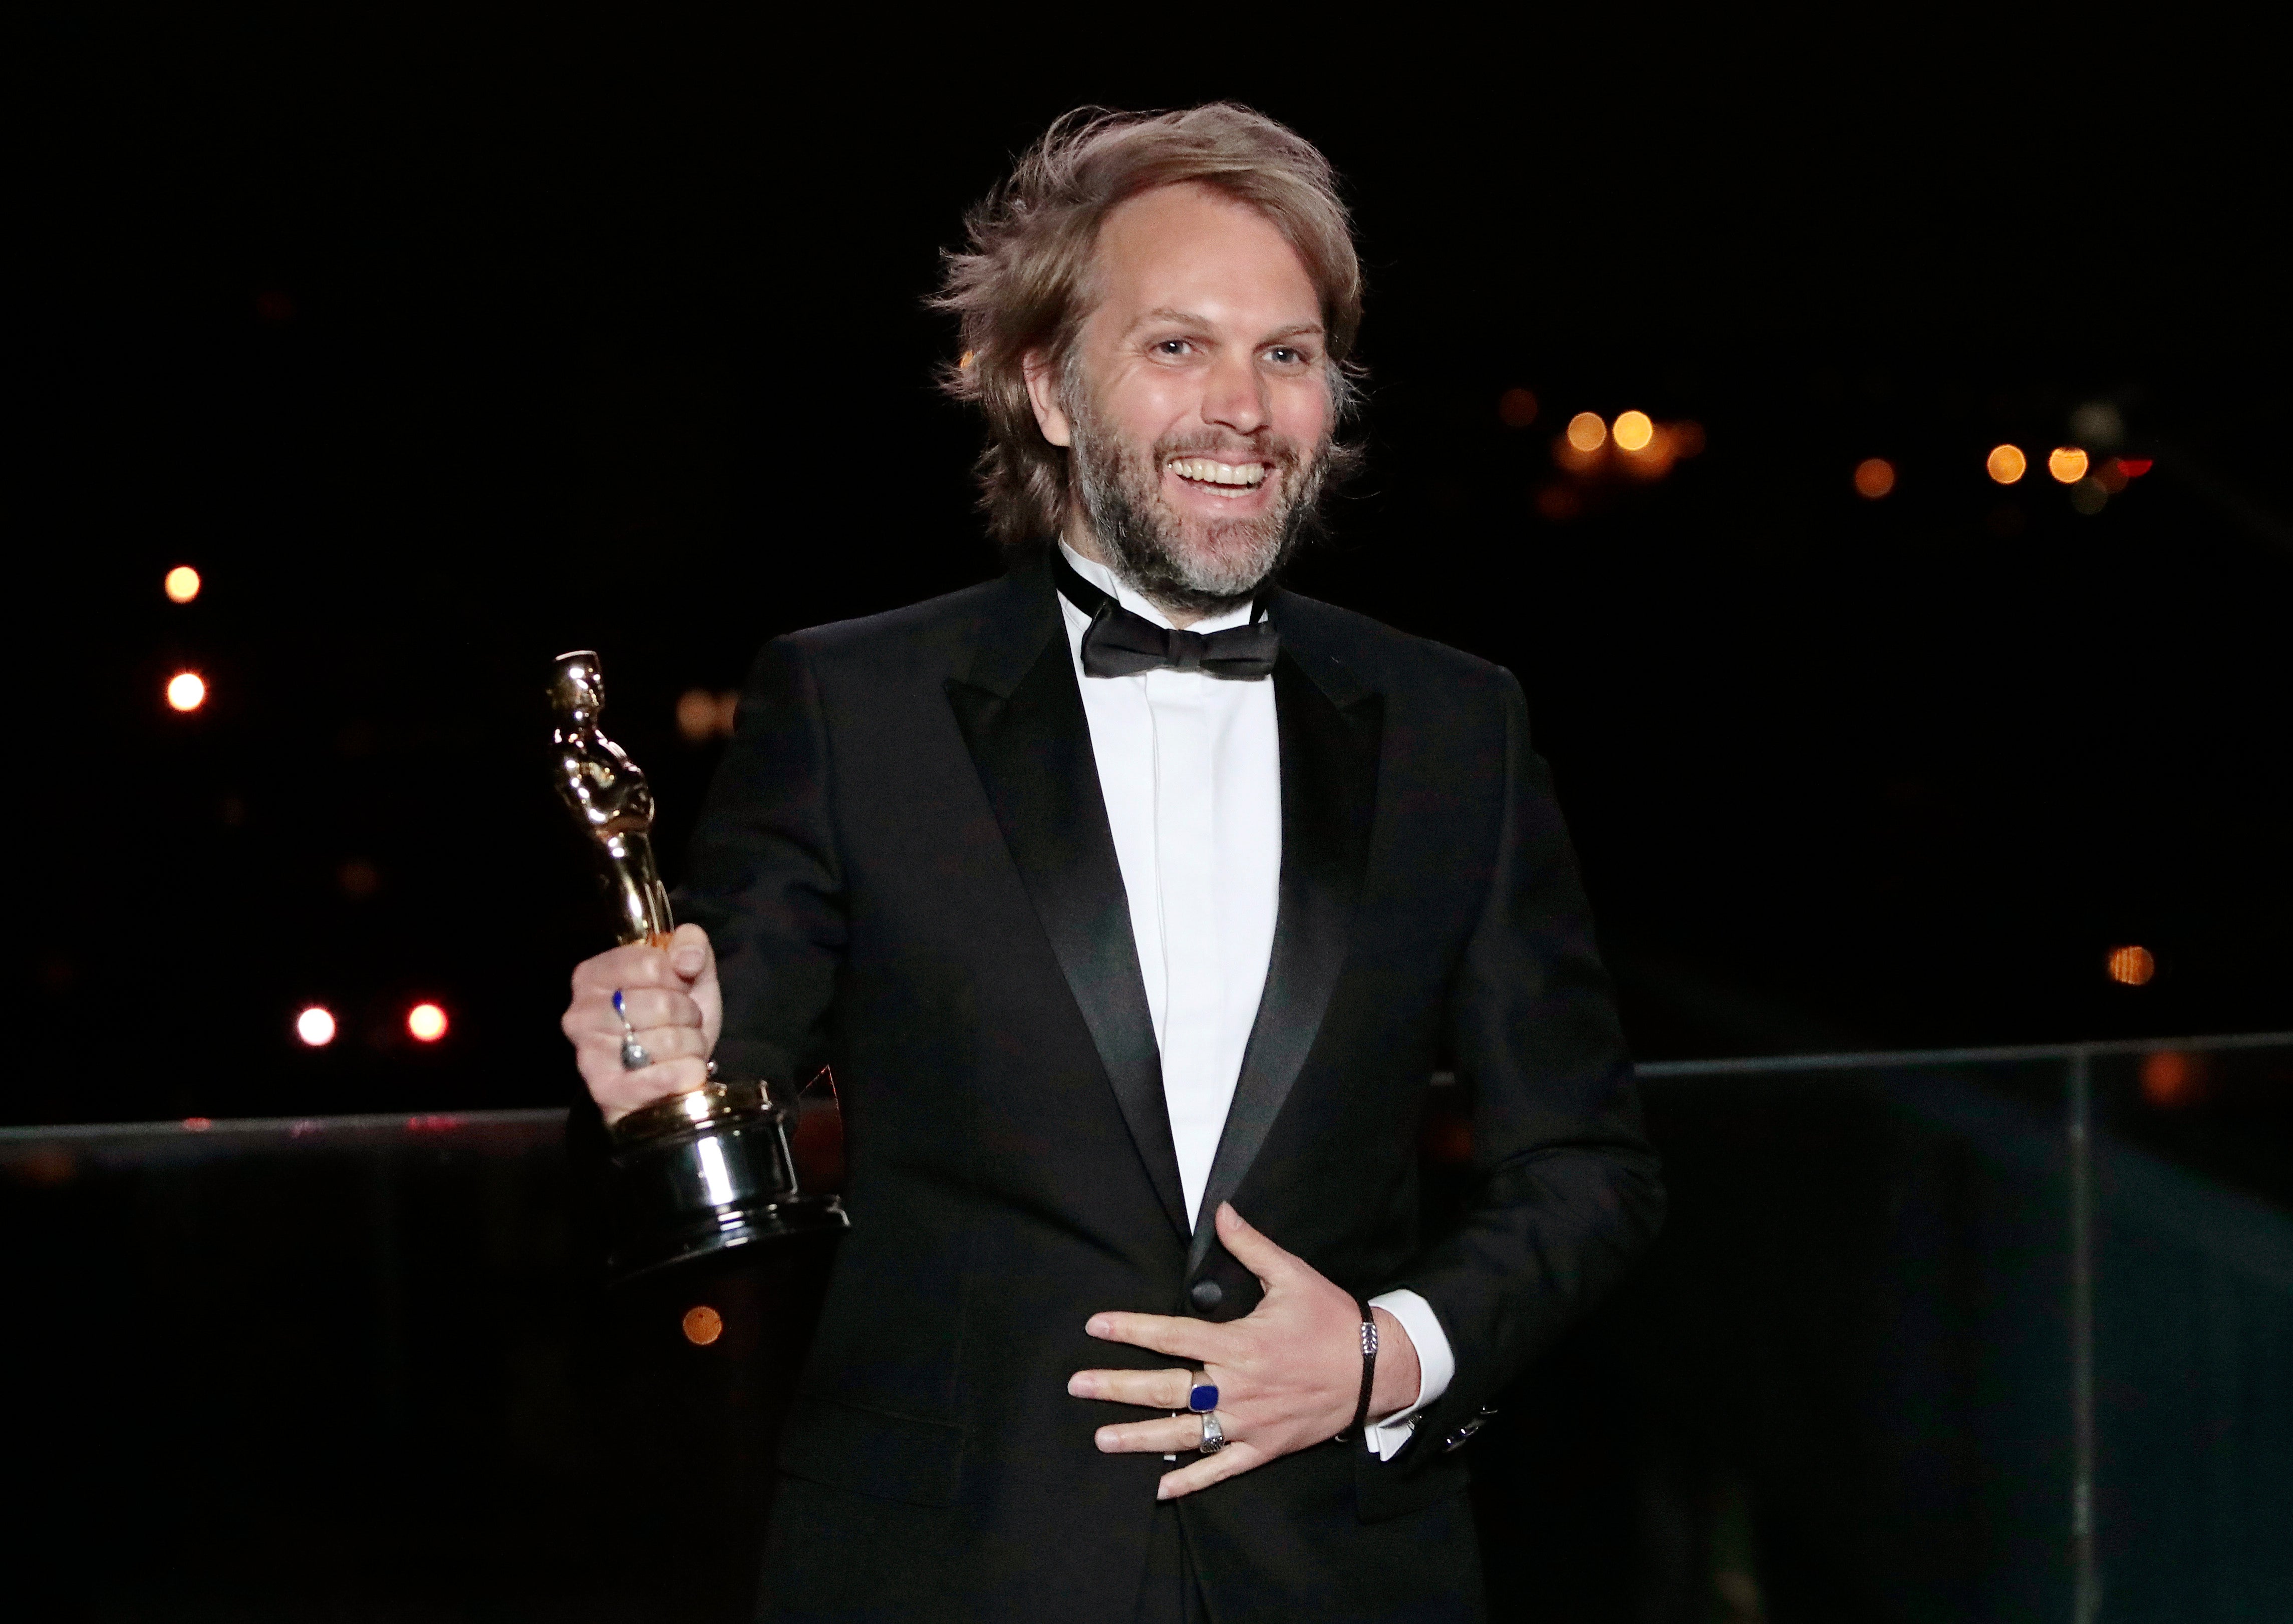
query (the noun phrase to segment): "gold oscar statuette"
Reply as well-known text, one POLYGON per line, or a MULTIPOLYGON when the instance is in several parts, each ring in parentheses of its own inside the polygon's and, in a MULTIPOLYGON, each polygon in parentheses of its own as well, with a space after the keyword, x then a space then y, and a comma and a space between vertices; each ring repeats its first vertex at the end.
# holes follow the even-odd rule
MULTIPOLYGON (((606 1269, 617 1283, 677 1263, 759 1241, 845 1229, 849 1220, 834 1196, 806 1196, 799 1192, 787 1133, 795 1103, 785 1084, 719 1078, 713 1062, 705 1085, 631 1112, 613 1125, 612 1231, 606 1269)), ((596 653, 580 650, 557 657, 549 691, 555 719, 551 760, 555 788, 600 856, 612 896, 618 939, 624 945, 665 945, 675 923, 652 851, 652 796, 643 773, 621 748, 597 730, 605 694, 596 653)), ((633 1038, 624 1045, 624 1063, 643 1065, 643 1051, 633 1038)))

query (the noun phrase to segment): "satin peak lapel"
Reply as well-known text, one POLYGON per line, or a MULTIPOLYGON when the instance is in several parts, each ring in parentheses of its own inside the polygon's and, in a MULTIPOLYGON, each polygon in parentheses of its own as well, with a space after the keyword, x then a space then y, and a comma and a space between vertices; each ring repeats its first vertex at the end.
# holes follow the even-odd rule
POLYGON ((1031 660, 1013 644, 980 661, 970 681, 951 680, 948 696, 1009 847, 1096 1046, 1157 1197, 1180 1238, 1188 1232, 1158 1054, 1122 882, 1068 646, 1053 609, 1042 617, 1043 634, 1031 660))
POLYGON ((1190 1245, 1188 1274, 1198 1269, 1216 1235, 1212 1217, 1219 1202, 1231 1200, 1252 1166, 1313 1046, 1346 957, 1354 909, 1366 865, 1373 817, 1383 698, 1326 657, 1285 647, 1274 673, 1280 745, 1283 846, 1275 938, 1267 980, 1190 1245))

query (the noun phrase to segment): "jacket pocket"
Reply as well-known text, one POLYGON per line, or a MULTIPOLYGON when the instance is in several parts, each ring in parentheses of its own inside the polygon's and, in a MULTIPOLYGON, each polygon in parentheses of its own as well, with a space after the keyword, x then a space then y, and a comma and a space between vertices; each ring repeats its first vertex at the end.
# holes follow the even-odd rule
POLYGON ((799 1396, 791 1407, 779 1453, 780 1468, 791 1475, 874 1498, 927 1507, 946 1507, 953 1502, 960 1475, 963 1437, 958 1426, 869 1409, 839 1400, 799 1396))

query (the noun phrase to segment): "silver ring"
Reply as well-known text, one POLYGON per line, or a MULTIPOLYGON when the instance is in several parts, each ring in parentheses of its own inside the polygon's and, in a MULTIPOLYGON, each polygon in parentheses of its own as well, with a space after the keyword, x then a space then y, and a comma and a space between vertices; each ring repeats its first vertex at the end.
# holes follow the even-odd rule
POLYGON ((625 1071, 641 1070, 652 1063, 652 1057, 647 1050, 637 1038, 634 1029, 625 1013, 622 990, 615 989, 612 1000, 613 1010, 624 1027, 624 1033, 620 1050, 620 1063, 625 1071))
POLYGON ((1215 1412, 1211 1411, 1201 1414, 1201 1438, 1198 1447, 1200 1452, 1206 1455, 1215 1453, 1226 1447, 1228 1442, 1215 1412))

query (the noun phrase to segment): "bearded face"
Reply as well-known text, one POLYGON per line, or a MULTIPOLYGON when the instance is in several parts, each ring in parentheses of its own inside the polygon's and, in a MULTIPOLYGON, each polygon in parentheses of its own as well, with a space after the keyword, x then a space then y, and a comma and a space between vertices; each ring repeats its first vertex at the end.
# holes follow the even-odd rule
POLYGON ((1333 445, 1338 392, 1318 294, 1303 262, 1275 223, 1252 207, 1203 184, 1175 184, 1137 196, 1114 209, 1099 232, 1096 303, 1062 357, 1032 357, 1026 382, 1039 426, 1050 445, 1068 448, 1068 537, 1083 552, 1098 555, 1179 623, 1247 602, 1295 549, 1333 470, 1351 454, 1333 445))
POLYGON ((1329 440, 1307 448, 1268 428, 1245 441, 1211 427, 1167 432, 1147 446, 1129 438, 1096 408, 1084 386, 1072 391, 1066 414, 1073 427, 1074 489, 1085 515, 1121 574, 1143 595, 1164 608, 1198 615, 1214 614, 1248 602, 1292 554, 1316 513, 1333 456, 1329 440), (1184 513, 1166 494, 1166 481, 1182 481, 1198 496, 1184 513), (1222 515, 1201 499, 1235 505, 1233 515, 1222 515))

